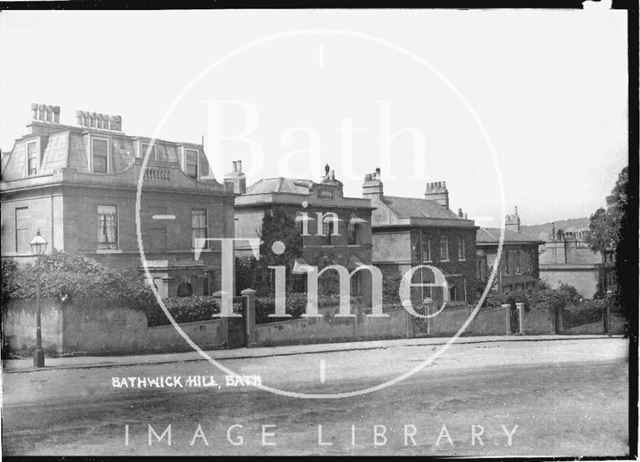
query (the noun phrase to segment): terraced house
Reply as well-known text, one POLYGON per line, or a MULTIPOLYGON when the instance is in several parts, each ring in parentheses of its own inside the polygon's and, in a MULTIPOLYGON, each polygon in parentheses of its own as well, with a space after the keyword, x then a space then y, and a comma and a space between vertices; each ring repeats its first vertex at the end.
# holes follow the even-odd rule
POLYGON ((141 267, 135 212, 137 185, 142 178, 140 215, 141 239, 149 268, 161 295, 176 296, 179 288, 185 294, 209 294, 220 288, 220 250, 214 241, 208 244, 197 262, 193 250, 197 238, 233 237, 233 192, 212 177, 202 144, 167 141, 122 133, 122 118, 83 111, 76 112, 76 125, 61 124, 59 107, 34 104, 27 133, 16 140, 12 150, 3 158, 0 187, 2 206, 2 255, 22 262, 33 260, 29 243, 39 230, 49 243, 48 250, 55 249, 88 256, 130 269, 141 267), (143 169, 143 159, 147 154, 149 164, 143 169))
MULTIPOLYGON (((240 161, 234 163, 234 170, 224 178, 240 194, 235 200, 236 238, 258 238, 264 216, 278 207, 285 210, 297 222, 297 230, 302 237, 302 256, 297 259, 293 268, 293 291, 306 292, 306 266, 316 266, 320 271, 328 265, 341 265, 351 272, 363 265, 372 265, 371 220, 371 204, 369 199, 345 197, 343 193, 343 183, 336 179, 334 172, 327 165, 321 180, 317 182, 311 180, 279 177, 262 179, 247 187, 242 165, 240 161)), ((371 277, 366 269, 354 273, 350 280, 352 295, 362 296, 364 304, 371 302, 371 277)), ((237 242, 236 251, 238 256, 252 256, 248 243, 237 242)))
MULTIPOLYGON (((493 284, 493 289, 499 294, 522 290, 531 291, 538 289, 539 279, 539 256, 538 247, 544 242, 522 233, 519 214, 516 207, 514 213, 506 216, 505 223, 505 230, 502 253, 499 264, 499 269, 493 284)), ((485 285, 496 263, 501 232, 500 228, 480 228, 476 234, 477 251, 478 279, 485 285)))
MULTIPOLYGON (((403 274, 411 268, 421 265, 435 266, 443 272, 447 280, 449 300, 471 302, 475 299, 477 286, 476 269, 476 232, 478 228, 473 221, 465 218, 460 210, 458 215, 449 209, 449 194, 445 182, 437 182, 427 183, 424 198, 395 197, 384 194, 380 168, 373 173, 366 175, 363 184, 363 197, 371 200, 371 204, 374 209, 372 213, 372 224, 373 262, 386 274, 403 274)), ((427 287, 412 290, 412 300, 419 301, 428 296, 436 301, 442 299, 442 289, 427 287)), ((412 282, 433 282, 432 274, 428 270, 415 272, 412 282)))

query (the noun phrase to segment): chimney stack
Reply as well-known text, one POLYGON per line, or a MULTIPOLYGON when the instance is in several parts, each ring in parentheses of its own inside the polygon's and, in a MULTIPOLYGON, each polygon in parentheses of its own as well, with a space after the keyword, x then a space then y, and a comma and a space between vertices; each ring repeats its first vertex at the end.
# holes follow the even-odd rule
POLYGON ((425 199, 434 201, 440 204, 444 209, 449 209, 449 196, 445 181, 439 181, 435 182, 430 182, 426 184, 425 199))
MULTIPOLYGON (((121 131, 121 124, 122 120, 121 116, 112 116, 105 114, 86 111, 76 111, 76 125, 83 127, 94 128, 102 130, 121 131)), ((54 109, 54 119, 55 117, 55 107, 54 109)))
POLYGON ((242 171, 242 160, 232 161, 232 172, 225 175, 224 179, 225 187, 231 190, 236 194, 246 194, 246 179, 245 175, 242 171))
POLYGON ((375 199, 379 199, 381 200, 384 194, 383 191, 383 184, 381 180, 380 168, 376 168, 374 173, 369 174, 365 175, 363 186, 363 191, 362 193, 364 198, 375 199))
POLYGON ((60 106, 55 106, 33 103, 31 104, 32 116, 32 120, 48 123, 52 123, 59 124, 60 106))

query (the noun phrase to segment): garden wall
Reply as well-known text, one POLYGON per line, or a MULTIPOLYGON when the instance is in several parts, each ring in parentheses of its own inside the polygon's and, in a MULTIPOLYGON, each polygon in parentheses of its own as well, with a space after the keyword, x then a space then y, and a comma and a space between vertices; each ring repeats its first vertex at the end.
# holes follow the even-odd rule
POLYGON ((552 311, 548 310, 530 310, 529 312, 525 311, 523 317, 524 333, 527 335, 536 335, 555 334, 555 320, 552 311))
MULTIPOLYGON (((13 350, 29 350, 35 348, 36 324, 36 305, 35 300, 13 300, 3 308, 3 320, 2 324, 3 344, 9 344, 13 350)), ((61 353, 64 351, 63 344, 63 320, 60 308, 60 302, 55 299, 41 299, 41 326, 42 346, 45 351, 61 353)))
MULTIPOLYGON (((351 309, 357 316, 345 318, 335 317, 338 306, 319 308, 322 317, 297 319, 259 324, 255 324, 255 294, 247 297, 247 305, 254 314, 239 319, 216 319, 180 324, 182 330, 199 346, 204 349, 234 348, 244 346, 264 346, 417 337, 415 336, 446 337, 454 335, 468 318, 474 307, 470 306, 447 307, 437 316, 428 320, 428 327, 419 323, 401 306, 383 310, 390 317, 380 318, 370 317, 358 309, 351 309)), ((171 325, 148 327, 145 313, 122 307, 87 308, 64 304, 56 299, 42 299, 42 330, 43 348, 50 352, 101 355, 188 351, 192 348, 171 325)), ((32 350, 35 345, 35 304, 33 300, 11 300, 3 311, 3 342, 13 350, 32 350)), ((482 309, 462 335, 504 335, 511 330, 509 308, 482 309)), ((523 314, 524 333, 528 335, 553 334, 555 330, 554 316, 547 310, 532 310, 523 314)), ((592 322, 587 318, 581 325, 565 326, 561 334, 602 334, 606 331, 603 317, 592 322)), ((611 315, 611 333, 623 334, 625 318, 611 315)))
MULTIPOLYGON (((56 299, 42 299, 42 330, 43 348, 49 352, 100 355, 188 351, 192 349, 172 325, 148 327, 146 317, 143 312, 121 307, 90 308, 64 304, 56 299)), ((3 315, 3 343, 15 351, 25 351, 35 348, 35 324, 36 313, 34 300, 11 300, 3 315)), ((224 348, 228 346, 230 321, 226 318, 180 324, 183 331, 199 346, 204 349, 224 348)))

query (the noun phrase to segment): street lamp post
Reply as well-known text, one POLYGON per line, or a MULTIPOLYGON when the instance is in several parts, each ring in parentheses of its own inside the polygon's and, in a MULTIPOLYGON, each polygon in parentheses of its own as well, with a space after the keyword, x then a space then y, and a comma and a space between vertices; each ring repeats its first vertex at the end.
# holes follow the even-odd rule
POLYGON ((611 289, 607 289, 605 299, 605 314, 604 312, 606 327, 606 332, 610 338, 612 336, 611 323, 611 313, 610 309, 611 299, 613 292, 611 289))
POLYGON ((33 363, 34 367, 44 367, 45 363, 44 351, 42 350, 41 327, 41 307, 40 294, 41 290, 40 271, 41 258, 45 251, 48 243, 45 238, 41 236, 39 228, 37 234, 30 243, 33 253, 37 256, 36 275, 36 305, 37 309, 36 320, 36 348, 33 355, 33 363))

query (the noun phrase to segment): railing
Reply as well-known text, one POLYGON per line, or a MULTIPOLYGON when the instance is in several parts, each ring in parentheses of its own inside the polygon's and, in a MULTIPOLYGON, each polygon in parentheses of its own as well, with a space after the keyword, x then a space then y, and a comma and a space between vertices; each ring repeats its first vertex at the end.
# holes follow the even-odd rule
POLYGON ((170 169, 161 167, 147 167, 144 173, 144 181, 151 181, 170 182, 170 169))

